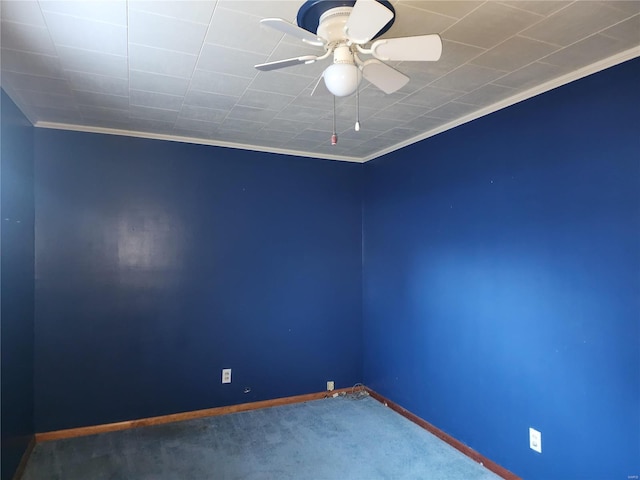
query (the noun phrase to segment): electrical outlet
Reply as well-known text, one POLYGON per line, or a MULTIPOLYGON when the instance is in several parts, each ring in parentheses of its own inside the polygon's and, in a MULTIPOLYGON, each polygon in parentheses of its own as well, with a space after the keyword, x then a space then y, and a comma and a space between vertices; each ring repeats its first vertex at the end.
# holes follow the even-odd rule
POLYGON ((532 428, 529 428, 530 446, 531 449, 539 453, 541 453, 542 449, 541 442, 541 432, 536 430, 532 428))
POLYGON ((225 384, 231 383, 231 374, 232 370, 229 368, 227 369, 223 369, 222 372, 222 383, 225 384))
POLYGON ((335 385, 334 381, 327 381, 327 391, 333 391, 335 387, 335 385))

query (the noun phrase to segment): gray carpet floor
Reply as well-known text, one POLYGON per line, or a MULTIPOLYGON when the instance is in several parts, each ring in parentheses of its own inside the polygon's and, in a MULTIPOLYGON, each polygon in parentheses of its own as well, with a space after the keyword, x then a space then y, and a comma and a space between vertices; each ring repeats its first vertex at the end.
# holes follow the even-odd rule
POLYGON ((113 480, 117 479, 154 480, 280 480, 289 479, 338 480, 391 479, 472 480, 492 480, 500 478, 429 433, 370 397, 358 398, 347 396, 227 415, 37 444, 27 465, 23 480, 113 480))

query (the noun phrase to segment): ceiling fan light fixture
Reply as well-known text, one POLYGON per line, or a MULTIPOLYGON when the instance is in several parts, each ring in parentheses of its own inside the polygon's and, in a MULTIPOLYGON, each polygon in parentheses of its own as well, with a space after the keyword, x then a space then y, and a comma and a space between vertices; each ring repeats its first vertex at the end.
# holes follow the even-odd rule
POLYGON ((324 70, 323 77, 327 88, 334 96, 342 97, 350 95, 354 93, 362 79, 362 75, 359 68, 355 64, 341 63, 335 63, 324 70))

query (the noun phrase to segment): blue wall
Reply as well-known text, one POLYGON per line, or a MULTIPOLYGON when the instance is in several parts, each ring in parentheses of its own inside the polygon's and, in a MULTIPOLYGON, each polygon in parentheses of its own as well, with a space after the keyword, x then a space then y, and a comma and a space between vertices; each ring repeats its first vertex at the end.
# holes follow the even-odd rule
POLYGON ((640 60, 634 60, 575 82, 368 163, 365 167, 364 234, 364 383, 528 480, 625 478, 640 474, 640 73, 640 60), (528 427, 542 431, 542 455, 528 449, 528 427))
POLYGON ((33 127, 6 94, 1 90, 0 157, 1 184, 0 189, 0 245, 1 249, 0 270, 1 402, 1 479, 11 478, 34 432, 33 381, 34 315, 34 244, 33 127))
POLYGON ((361 165, 142 139, 37 129, 35 134, 36 208, 35 416, 37 432, 137 418, 325 390, 327 380, 335 380, 338 387, 350 386, 362 379, 361 226, 361 165), (221 385, 221 368, 233 368, 233 384, 221 385))

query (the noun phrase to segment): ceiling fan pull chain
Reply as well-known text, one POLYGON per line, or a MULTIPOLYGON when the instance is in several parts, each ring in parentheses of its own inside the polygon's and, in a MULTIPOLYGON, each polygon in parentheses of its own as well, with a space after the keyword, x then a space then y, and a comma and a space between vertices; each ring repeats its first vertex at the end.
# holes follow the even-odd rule
POLYGON ((358 132, 360 131, 359 112, 359 82, 356 88, 356 114, 355 131, 358 132))
POLYGON ((333 132, 331 138, 331 145, 336 145, 338 141, 338 139, 336 131, 336 98, 334 94, 333 99, 333 132))

